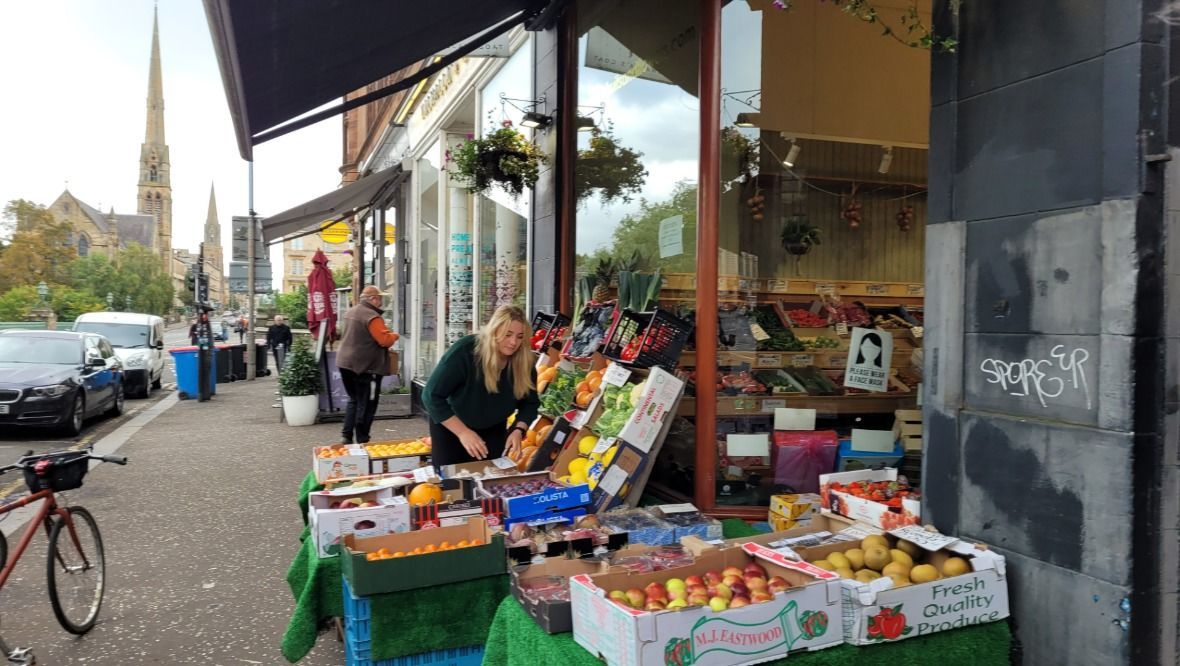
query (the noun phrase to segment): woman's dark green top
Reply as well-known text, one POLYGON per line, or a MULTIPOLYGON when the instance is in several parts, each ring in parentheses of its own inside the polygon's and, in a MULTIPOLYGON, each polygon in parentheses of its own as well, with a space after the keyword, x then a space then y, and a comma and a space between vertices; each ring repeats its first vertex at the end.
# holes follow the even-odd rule
MULTIPOLYGON (((423 401, 431 420, 438 424, 453 416, 458 416, 463 423, 473 429, 488 428, 498 423, 505 424, 512 412, 517 412, 517 420, 531 424, 536 417, 540 401, 535 390, 531 390, 519 401, 514 396, 511 369, 507 368, 501 372, 496 393, 488 393, 481 372, 477 365, 475 352, 476 335, 469 335, 458 340, 447 349, 427 382, 423 396, 423 401)), ((535 370, 531 370, 533 385, 537 384, 535 370)))

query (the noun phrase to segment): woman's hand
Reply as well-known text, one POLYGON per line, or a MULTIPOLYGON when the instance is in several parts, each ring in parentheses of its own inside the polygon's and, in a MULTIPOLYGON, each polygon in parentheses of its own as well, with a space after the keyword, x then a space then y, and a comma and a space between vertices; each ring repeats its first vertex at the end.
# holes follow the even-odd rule
POLYGON ((508 457, 514 458, 519 452, 521 448, 521 442, 523 438, 523 431, 519 428, 513 427, 507 436, 504 455, 508 457))
POLYGON ((460 442, 469 455, 478 460, 486 459, 488 452, 486 444, 478 434, 473 430, 469 429, 459 435, 460 442))

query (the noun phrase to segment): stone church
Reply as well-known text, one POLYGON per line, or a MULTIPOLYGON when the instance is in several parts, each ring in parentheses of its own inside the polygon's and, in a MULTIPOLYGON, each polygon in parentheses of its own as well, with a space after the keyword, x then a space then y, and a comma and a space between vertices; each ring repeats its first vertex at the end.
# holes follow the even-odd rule
MULTIPOLYGON (((153 250, 159 255, 163 269, 172 279, 173 283, 183 285, 187 262, 175 260, 172 244, 172 194, 170 182, 169 148, 165 140, 164 105, 157 10, 153 23, 144 141, 141 145, 138 173, 137 210, 135 214, 120 214, 111 209, 105 213, 82 201, 67 189, 47 208, 57 219, 69 222, 74 230, 73 241, 80 257, 99 251, 113 261, 120 249, 136 243, 153 250)), ((206 254, 206 270, 210 275, 210 298, 224 303, 228 296, 223 275, 222 252, 215 203, 211 189, 208 215, 203 236, 206 254)))

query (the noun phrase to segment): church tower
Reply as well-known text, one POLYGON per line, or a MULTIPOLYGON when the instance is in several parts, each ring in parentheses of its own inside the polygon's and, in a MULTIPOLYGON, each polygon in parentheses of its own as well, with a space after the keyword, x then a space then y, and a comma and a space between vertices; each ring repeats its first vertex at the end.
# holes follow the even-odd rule
POLYGON ((214 188, 211 183, 211 188, 206 222, 204 228, 205 271, 210 275, 210 297, 220 302, 223 306, 228 303, 228 285, 226 281, 224 272, 225 268, 221 238, 221 232, 216 205, 214 188))
POLYGON ((168 146, 165 142, 163 93, 158 30, 158 8, 154 13, 148 89, 145 140, 141 147, 137 204, 137 213, 154 216, 155 222, 155 249, 161 258, 165 275, 171 275, 172 269, 172 205, 168 146))

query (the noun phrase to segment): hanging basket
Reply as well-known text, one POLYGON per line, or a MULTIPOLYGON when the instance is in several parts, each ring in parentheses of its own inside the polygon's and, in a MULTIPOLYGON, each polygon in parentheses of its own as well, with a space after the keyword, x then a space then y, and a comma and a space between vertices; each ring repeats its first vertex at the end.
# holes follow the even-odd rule
POLYGON ((790 255, 799 257, 808 254, 812 246, 810 243, 802 242, 789 242, 783 246, 790 255))

